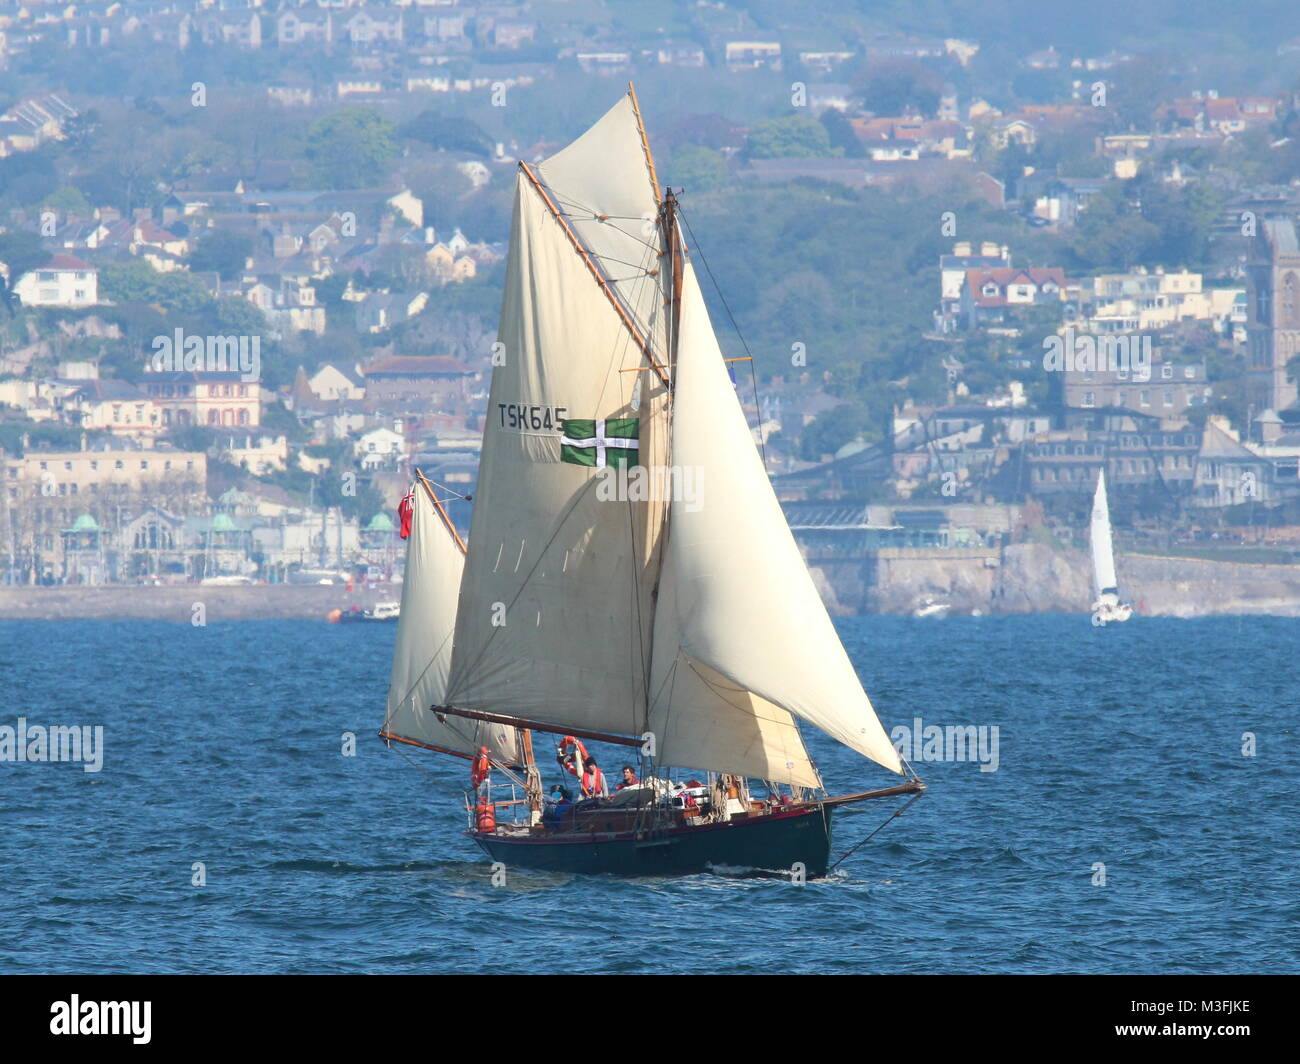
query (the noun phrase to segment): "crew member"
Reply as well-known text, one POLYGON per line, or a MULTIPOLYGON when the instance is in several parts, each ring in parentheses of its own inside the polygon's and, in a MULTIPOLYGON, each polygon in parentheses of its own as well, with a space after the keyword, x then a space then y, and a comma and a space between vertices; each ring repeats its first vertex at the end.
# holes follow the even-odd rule
POLYGON ((630 765, 625 764, 622 769, 623 777, 622 781, 617 785, 617 789, 621 790, 626 788, 639 786, 639 781, 630 765))
POLYGON ((583 762, 583 772, 580 779, 580 787, 582 795, 587 798, 608 796, 608 790, 603 773, 598 767, 594 757, 587 756, 583 762))
POLYGON ((544 823, 551 825, 558 825, 564 818, 571 806, 571 795, 567 788, 562 785, 558 784, 553 787, 543 815, 544 823))

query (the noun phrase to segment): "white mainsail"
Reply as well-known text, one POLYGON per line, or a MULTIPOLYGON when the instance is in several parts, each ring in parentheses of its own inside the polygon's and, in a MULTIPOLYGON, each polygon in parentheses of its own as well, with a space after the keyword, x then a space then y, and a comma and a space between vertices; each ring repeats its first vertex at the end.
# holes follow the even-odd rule
POLYGON ((442 518, 437 513, 422 486, 415 486, 412 518, 383 734, 400 740, 474 755, 484 745, 495 760, 513 763, 520 762, 516 728, 448 716, 442 722, 428 707, 444 704, 458 594, 465 557, 442 518))
POLYGON ((654 221, 657 208, 635 109, 626 97, 584 136, 537 168, 537 184, 526 169, 518 180, 500 329, 501 360, 493 372, 468 557, 457 618, 447 705, 604 732, 639 733, 644 722, 661 504, 614 503, 598 499, 593 469, 561 461, 562 419, 639 418, 641 458, 649 464, 666 446, 666 386, 647 367, 646 351, 615 306, 616 301, 652 350, 664 351, 664 295, 654 221))
POLYGON ((1099 474, 1091 511, 1090 530, 1090 540, 1095 588, 1099 601, 1107 594, 1118 603, 1117 584, 1113 548, 1112 533, 1105 482, 1104 468, 1099 474))
MULTIPOLYGON (((696 763, 697 752, 727 728, 727 699, 701 700, 698 683, 680 684, 702 663, 762 703, 767 717, 778 709, 792 713, 881 765, 901 773, 900 760, 877 717, 818 594, 769 481, 729 377, 692 267, 685 271, 673 406, 672 462, 676 468, 706 470, 699 499, 672 501, 656 621, 649 730, 662 735, 660 756, 669 764, 696 763)), ((804 774, 807 756, 788 743, 781 752, 792 758, 785 777, 804 774)), ((726 767, 724 752, 711 752, 707 767, 726 767)))

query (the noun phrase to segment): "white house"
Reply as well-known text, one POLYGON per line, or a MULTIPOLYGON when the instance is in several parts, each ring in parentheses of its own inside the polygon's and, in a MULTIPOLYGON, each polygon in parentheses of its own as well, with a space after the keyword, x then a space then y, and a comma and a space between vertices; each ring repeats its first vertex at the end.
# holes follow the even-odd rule
POLYGON ((395 461, 403 460, 406 456, 405 437, 389 428, 379 427, 361 435, 354 446, 355 453, 360 457, 363 468, 373 469, 395 461))
POLYGON ((47 263, 39 268, 26 273, 14 284, 14 290, 25 306, 91 307, 98 303, 98 272, 96 268, 70 254, 58 253, 47 263))
POLYGON ((356 370, 351 371, 326 363, 308 378, 308 384, 311 391, 317 398, 324 400, 359 400, 365 398, 365 387, 356 370))

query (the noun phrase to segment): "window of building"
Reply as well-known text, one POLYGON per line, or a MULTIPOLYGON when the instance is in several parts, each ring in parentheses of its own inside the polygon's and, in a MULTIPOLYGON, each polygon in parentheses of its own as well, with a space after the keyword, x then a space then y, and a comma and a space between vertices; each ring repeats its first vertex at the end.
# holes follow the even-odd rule
POLYGON ((1150 391, 1144 390, 1139 393, 1140 406, 1150 406, 1150 391))
POLYGON ((1161 370, 1161 375, 1162 379, 1171 379, 1173 376, 1173 367, 1170 365, 1162 365, 1161 370))

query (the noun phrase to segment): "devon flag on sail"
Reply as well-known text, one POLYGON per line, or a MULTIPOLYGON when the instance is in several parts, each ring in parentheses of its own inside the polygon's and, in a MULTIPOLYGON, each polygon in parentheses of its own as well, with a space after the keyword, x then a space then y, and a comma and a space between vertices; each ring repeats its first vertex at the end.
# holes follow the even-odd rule
POLYGON ((562 419, 560 425, 562 433, 561 444, 561 460, 569 463, 600 468, 609 467, 623 468, 640 464, 639 449, 639 418, 633 417, 595 420, 585 419, 562 419))

